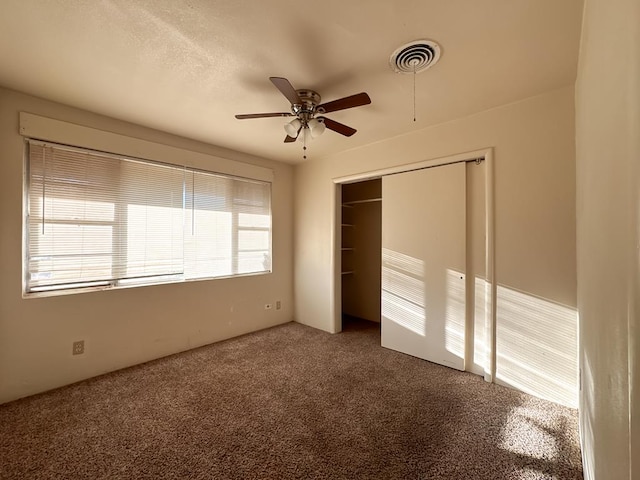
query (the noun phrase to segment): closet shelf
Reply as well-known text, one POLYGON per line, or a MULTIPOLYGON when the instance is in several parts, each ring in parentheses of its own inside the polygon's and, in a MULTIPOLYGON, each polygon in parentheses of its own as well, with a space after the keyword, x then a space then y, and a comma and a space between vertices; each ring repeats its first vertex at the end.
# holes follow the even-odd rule
POLYGON ((356 272, 352 271, 344 271, 346 272, 341 272, 342 275, 354 274, 356 272))
POLYGON ((353 224, 343 223, 340 225, 343 227, 354 227, 354 225, 353 224))
POLYGON ((367 203, 376 202, 382 201, 382 198, 372 198, 370 199, 358 200, 343 202, 342 205, 348 207, 357 204, 367 203))
POLYGON ((356 249, 349 247, 344 247, 340 249, 343 251, 353 251, 356 249))

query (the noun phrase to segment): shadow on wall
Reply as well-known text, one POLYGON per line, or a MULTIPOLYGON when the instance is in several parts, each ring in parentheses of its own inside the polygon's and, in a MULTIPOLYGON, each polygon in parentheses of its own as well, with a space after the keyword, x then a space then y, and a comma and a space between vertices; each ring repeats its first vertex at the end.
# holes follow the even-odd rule
POLYGON ((497 289, 497 365, 496 376, 498 381, 530 394, 571 407, 577 407, 577 381, 578 377, 577 340, 577 309, 499 285, 497 289))
MULTIPOLYGON (((577 313, 575 309, 503 286, 497 286, 497 353, 496 378, 497 382, 545 399, 573 408, 577 407, 577 313)), ((430 306, 426 304, 426 290, 423 261, 401 253, 383 249, 382 318, 422 338, 441 336, 446 350, 460 359, 464 359, 465 311, 465 283, 460 281, 465 274, 448 268, 444 280, 446 293, 444 317, 444 326, 438 318, 429 318, 430 306)), ((474 282, 475 290, 473 358, 474 364, 484 368, 489 351, 484 300, 489 289, 485 280, 476 278, 474 282)))

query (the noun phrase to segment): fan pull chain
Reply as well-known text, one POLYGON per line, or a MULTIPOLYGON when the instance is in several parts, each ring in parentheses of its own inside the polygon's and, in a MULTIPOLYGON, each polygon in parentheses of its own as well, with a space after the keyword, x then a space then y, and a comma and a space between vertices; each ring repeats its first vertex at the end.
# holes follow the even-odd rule
POLYGON ((413 62, 413 121, 416 122, 416 64, 417 63, 413 62))
POLYGON ((306 128, 308 127, 304 127, 302 131, 303 135, 303 159, 305 160, 307 159, 306 152, 307 149, 306 144, 307 135, 305 134, 306 132, 306 128))

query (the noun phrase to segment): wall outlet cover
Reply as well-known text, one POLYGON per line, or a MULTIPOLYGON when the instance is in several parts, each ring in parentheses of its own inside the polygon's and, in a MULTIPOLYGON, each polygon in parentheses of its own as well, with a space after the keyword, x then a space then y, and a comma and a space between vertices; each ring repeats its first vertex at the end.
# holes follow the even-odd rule
POLYGON ((74 355, 79 355, 84 353, 84 340, 80 340, 82 341, 77 341, 73 342, 72 353, 74 355))

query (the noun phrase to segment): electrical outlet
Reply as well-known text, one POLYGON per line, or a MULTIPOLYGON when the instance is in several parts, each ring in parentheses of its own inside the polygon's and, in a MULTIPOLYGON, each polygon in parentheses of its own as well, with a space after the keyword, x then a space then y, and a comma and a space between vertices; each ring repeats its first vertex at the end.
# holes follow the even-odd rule
POLYGON ((265 310, 269 310, 272 309, 272 304, 265 304, 265 310))
POLYGON ((84 340, 79 340, 81 341, 77 341, 73 342, 72 354, 75 355, 79 355, 84 353, 84 340))
POLYGON ((279 300, 277 301, 276 302, 276 310, 280 310, 281 308, 281 301, 279 300))

